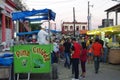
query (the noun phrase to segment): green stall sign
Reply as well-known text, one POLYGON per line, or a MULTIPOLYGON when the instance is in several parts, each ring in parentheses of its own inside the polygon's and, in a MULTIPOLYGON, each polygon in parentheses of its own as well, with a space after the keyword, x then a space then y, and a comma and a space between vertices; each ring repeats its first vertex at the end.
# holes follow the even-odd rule
POLYGON ((13 47, 14 55, 14 69, 15 73, 30 73, 28 72, 33 73, 49 73, 51 70, 51 52, 53 49, 53 45, 51 44, 47 44, 49 45, 16 45, 13 47))

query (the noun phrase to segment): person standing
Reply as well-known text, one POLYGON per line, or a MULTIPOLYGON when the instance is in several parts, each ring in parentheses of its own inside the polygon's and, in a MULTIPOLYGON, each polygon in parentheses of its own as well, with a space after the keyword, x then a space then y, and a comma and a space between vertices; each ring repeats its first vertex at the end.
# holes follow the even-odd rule
POLYGON ((71 80, 79 80, 79 61, 82 48, 81 46, 78 42, 77 43, 75 38, 74 37, 72 40, 73 45, 71 50, 72 50, 71 56, 72 60, 72 73, 74 74, 74 78, 71 80))
POLYGON ((99 38, 95 39, 95 41, 92 46, 93 53, 94 57, 94 61, 95 73, 98 73, 100 64, 100 58, 102 54, 103 56, 103 48, 101 44, 99 43, 99 39, 97 39, 99 38))
POLYGON ((64 48, 64 49, 65 60, 64 67, 68 67, 70 70, 70 58, 71 54, 70 56, 71 52, 70 53, 71 46, 70 39, 66 39, 65 43, 63 44, 64 48))
POLYGON ((106 36, 105 36, 103 48, 104 51, 103 56, 103 63, 106 63, 107 61, 107 60, 109 49, 107 45, 109 42, 109 38, 106 36))
POLYGON ((37 41, 39 44, 48 44, 49 43, 47 39, 48 35, 48 33, 46 32, 44 27, 42 26, 40 26, 40 30, 37 35, 38 36, 37 41))
POLYGON ((80 43, 82 44, 82 51, 80 57, 81 64, 82 74, 80 76, 81 78, 85 78, 86 72, 86 67, 87 55, 87 47, 85 42, 80 43))
POLYGON ((60 42, 59 47, 60 58, 63 62, 64 60, 64 47, 60 42))
POLYGON ((90 43, 88 47, 87 46, 88 53, 87 51, 88 57, 88 63, 92 63, 93 61, 93 56, 92 45, 92 41, 90 39, 90 43))
POLYGON ((52 51, 51 55, 52 69, 52 79, 57 79, 58 77, 58 68, 59 56, 58 57, 59 53, 58 54, 59 50, 59 46, 57 42, 58 41, 54 39, 52 43, 53 43, 53 53, 52 51))
POLYGON ((55 63, 58 63, 59 61, 59 46, 57 40, 53 40, 53 50, 54 58, 53 58, 55 63))

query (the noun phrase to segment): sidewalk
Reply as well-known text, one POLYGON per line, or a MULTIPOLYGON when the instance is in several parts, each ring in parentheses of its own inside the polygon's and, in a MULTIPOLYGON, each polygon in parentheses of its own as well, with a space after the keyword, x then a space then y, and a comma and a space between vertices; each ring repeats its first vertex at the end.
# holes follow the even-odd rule
MULTIPOLYGON (((83 80, 120 80, 120 65, 106 64, 108 63, 105 64, 101 63, 100 65, 100 69, 98 74, 95 74, 94 69, 94 65, 92 64, 87 64, 86 67, 87 71, 86 69, 87 72, 86 73, 86 78, 83 80)), ((72 80, 71 73, 71 69, 64 68, 63 63, 64 62, 61 62, 58 67, 59 69, 59 79, 57 80, 72 80)), ((79 66, 80 70, 79 72, 81 73, 81 66, 80 68, 79 66)), ((82 80, 81 78, 80 80, 82 80)))

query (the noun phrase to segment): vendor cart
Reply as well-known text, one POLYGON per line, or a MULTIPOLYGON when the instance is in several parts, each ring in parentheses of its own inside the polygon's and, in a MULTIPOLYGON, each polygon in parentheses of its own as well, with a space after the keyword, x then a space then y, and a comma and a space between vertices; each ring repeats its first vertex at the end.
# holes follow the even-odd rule
POLYGON ((28 74, 27 80, 30 80, 30 74, 39 73, 49 73, 51 76, 51 52, 53 49, 53 45, 51 44, 45 45, 29 44, 26 44, 22 45, 16 45, 12 47, 12 51, 14 52, 14 73, 17 74, 17 80, 19 80, 19 77, 21 73, 25 74, 24 73, 28 74))

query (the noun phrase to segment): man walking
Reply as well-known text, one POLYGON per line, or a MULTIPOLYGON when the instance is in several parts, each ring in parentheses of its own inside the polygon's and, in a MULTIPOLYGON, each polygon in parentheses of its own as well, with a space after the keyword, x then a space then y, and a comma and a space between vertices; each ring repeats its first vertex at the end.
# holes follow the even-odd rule
POLYGON ((73 37, 72 42, 73 43, 71 56, 72 58, 72 73, 74 74, 74 78, 71 80, 79 80, 79 61, 82 47, 81 46, 78 42, 77 43, 75 37, 74 39, 73 37))
POLYGON ((64 66, 70 69, 70 57, 71 51, 70 53, 71 47, 70 39, 66 39, 65 43, 63 44, 64 48, 65 61, 64 66))
POLYGON ((101 55, 103 55, 103 48, 101 44, 99 43, 99 39, 97 37, 96 39, 92 46, 94 58, 94 63, 95 69, 95 73, 98 73, 100 60, 101 55))

